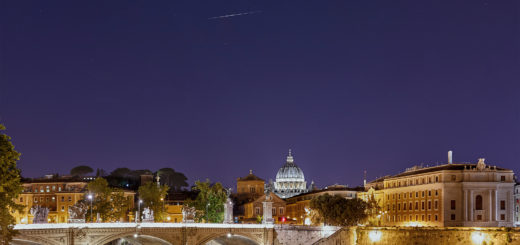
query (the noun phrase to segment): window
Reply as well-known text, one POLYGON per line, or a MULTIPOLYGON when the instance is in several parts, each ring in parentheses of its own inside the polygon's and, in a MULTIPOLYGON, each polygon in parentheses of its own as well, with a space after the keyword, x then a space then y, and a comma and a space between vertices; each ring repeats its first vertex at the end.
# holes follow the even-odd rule
POLYGON ((52 186, 52 191, 54 192, 56 188, 56 186, 52 186))
POLYGON ((456 208, 456 200, 451 200, 451 210, 455 210, 456 208))
POLYGON ((61 205, 61 211, 63 212, 65 210, 63 205, 62 207, 61 205))
POLYGON ((272 208, 272 215, 276 215, 276 208, 272 208))
POLYGON ((432 192, 431 194, 431 191, 428 191, 428 196, 431 196, 432 192))
POLYGON ((403 210, 406 211, 407 210, 406 206, 407 207, 406 203, 403 203, 403 210))
POLYGON ((46 197, 46 202, 49 202, 49 197, 46 197))
POLYGON ((439 176, 435 176, 435 182, 439 182, 439 176))
POLYGON ((477 221, 481 221, 482 219, 482 215, 477 215, 477 221))
POLYGON ((412 221, 412 215, 409 216, 409 221, 412 221))
POLYGON ((387 211, 390 211, 390 205, 387 205, 387 211))
POLYGON ((418 193, 420 192, 415 192, 415 197, 418 198, 418 193))
POLYGON ((481 195, 477 195, 476 198, 476 202, 475 207, 476 205, 476 210, 482 210, 482 206, 483 202, 482 197, 481 195))
POLYGON ((428 183, 432 183, 432 181, 431 177, 428 177, 428 183))
POLYGON ((19 200, 21 202, 23 202, 23 198, 21 196, 19 200))
POLYGON ((399 201, 401 198, 401 194, 399 194, 398 197, 399 201))
POLYGON ((505 176, 502 175, 501 178, 501 182, 505 182, 506 180, 505 176))
POLYGON ((504 221, 505 221, 505 214, 501 214, 500 217, 501 220, 504 221))
POLYGON ((398 207, 398 211, 402 210, 401 209, 401 206, 399 202, 398 207))
POLYGON ((70 195, 68 198, 69 203, 71 200, 72 202, 72 197, 70 195))
POLYGON ((431 201, 428 201, 428 210, 431 210, 431 201))
POLYGON ((431 221, 431 215, 428 215, 428 221, 431 221))
POLYGON ((413 205, 411 201, 409 204, 409 210, 412 210, 413 209, 413 205))
POLYGON ((43 202, 43 197, 40 197, 40 202, 43 202))
POLYGON ((435 190, 435 196, 438 196, 438 190, 435 190))
POLYGON ((62 189, 61 185, 59 188, 58 186, 58 191, 60 191, 60 193, 62 189))
POLYGON ((421 210, 424 210, 425 208, 425 203, 423 200, 421 203, 421 210))
POLYGON ((451 179, 452 181, 456 181, 456 175, 451 175, 451 179))
POLYGON ((418 215, 415 215, 415 221, 418 221, 418 215))
POLYGON ((425 215, 422 215, 421 220, 421 221, 425 221, 425 215))
POLYGON ((260 214, 260 209, 261 208, 257 207, 255 209, 255 214, 258 215, 260 214))
POLYGON ((395 211, 395 204, 393 204, 392 207, 392 211, 395 211))
POLYGON ((505 202, 506 201, 502 200, 500 202, 500 210, 505 210, 506 208, 505 202))
POLYGON ((279 215, 283 215, 284 213, 284 211, 283 207, 280 207, 279 210, 279 215))
POLYGON ((36 203, 38 202, 37 197, 34 198, 34 199, 35 204, 36 203))
POLYGON ((418 202, 415 202, 415 210, 418 210, 418 202))
POLYGON ((435 215, 434 217, 436 222, 437 220, 438 222, 438 215, 435 215))
POLYGON ((435 200, 434 203, 434 207, 437 211, 438 207, 438 200, 435 200))
POLYGON ((46 192, 50 192, 49 186, 46 186, 46 192))
POLYGON ((425 196, 425 192, 423 190, 422 192, 422 197, 424 197, 425 196))
POLYGON ((404 193, 404 197, 406 200, 407 196, 407 193, 404 193))
POLYGON ((65 200, 64 196, 61 196, 61 202, 64 202, 65 200))
POLYGON ((455 220, 456 218, 455 214, 451 214, 451 220, 455 220))

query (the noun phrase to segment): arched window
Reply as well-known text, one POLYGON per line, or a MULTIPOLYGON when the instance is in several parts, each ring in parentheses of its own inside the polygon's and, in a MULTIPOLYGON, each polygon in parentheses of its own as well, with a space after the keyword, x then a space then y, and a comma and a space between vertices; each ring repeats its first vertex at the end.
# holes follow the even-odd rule
POLYGON ((476 198, 476 210, 482 210, 482 204, 483 202, 482 197, 481 195, 477 195, 476 198))

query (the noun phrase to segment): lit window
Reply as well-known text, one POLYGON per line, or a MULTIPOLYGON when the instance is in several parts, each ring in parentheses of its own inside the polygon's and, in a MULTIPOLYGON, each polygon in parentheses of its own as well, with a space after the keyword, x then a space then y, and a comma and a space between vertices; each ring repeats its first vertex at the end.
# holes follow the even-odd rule
POLYGON ((72 199, 70 195, 68 198, 69 203, 71 200, 72 202, 72 199))
POLYGON ((61 211, 63 212, 65 210, 64 206, 61 206, 61 211))

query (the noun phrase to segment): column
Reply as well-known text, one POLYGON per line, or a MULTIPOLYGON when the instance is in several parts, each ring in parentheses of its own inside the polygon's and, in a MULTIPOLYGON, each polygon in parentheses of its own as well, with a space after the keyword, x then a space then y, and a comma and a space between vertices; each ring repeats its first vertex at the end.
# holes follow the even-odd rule
POLYGON ((489 220, 490 222, 493 221, 493 215, 491 214, 493 214, 492 210, 493 212, 492 197, 492 190, 490 190, 488 191, 489 199, 489 220))
POLYGON ((474 203, 473 190, 470 190, 470 197, 469 201, 470 205, 470 221, 473 221, 474 220, 473 213, 474 207, 474 203))
POLYGON ((468 202, 467 198, 468 200, 468 195, 467 190, 464 190, 463 207, 464 217, 464 221, 468 221, 468 202))
POLYGON ((495 188, 494 193, 495 203, 494 207, 495 213, 495 221, 496 221, 500 220, 498 218, 498 209, 499 207, 498 202, 498 198, 497 191, 495 188))

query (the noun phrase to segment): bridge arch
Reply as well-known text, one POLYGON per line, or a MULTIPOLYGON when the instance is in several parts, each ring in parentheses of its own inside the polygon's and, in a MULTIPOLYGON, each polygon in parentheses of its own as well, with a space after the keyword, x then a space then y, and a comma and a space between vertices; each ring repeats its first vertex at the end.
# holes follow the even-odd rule
POLYGON ((161 242, 162 244, 169 245, 173 245, 173 243, 166 237, 161 237, 160 235, 154 234, 149 234, 145 232, 137 231, 127 231, 129 232, 124 232, 115 234, 108 236, 106 236, 98 240, 93 242, 92 244, 100 245, 104 245, 117 240, 120 239, 127 239, 132 240, 132 239, 136 240, 144 238, 149 238, 154 239, 161 242))
POLYGON ((17 245, 29 245, 33 244, 44 245, 59 245, 63 244, 63 241, 57 241, 40 237, 35 237, 28 235, 22 234, 20 234, 13 238, 13 239, 10 244, 17 245))
POLYGON ((262 245, 263 243, 263 239, 253 236, 250 234, 239 232, 217 232, 219 233, 214 233, 207 236, 203 238, 196 243, 198 245, 205 245, 211 242, 212 241, 220 240, 220 238, 227 239, 225 238, 234 239, 241 238, 246 240, 249 241, 249 244, 262 245))

